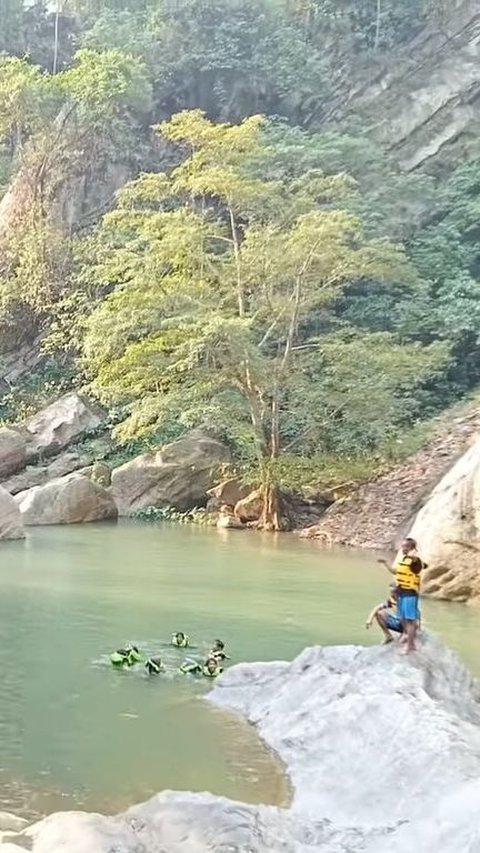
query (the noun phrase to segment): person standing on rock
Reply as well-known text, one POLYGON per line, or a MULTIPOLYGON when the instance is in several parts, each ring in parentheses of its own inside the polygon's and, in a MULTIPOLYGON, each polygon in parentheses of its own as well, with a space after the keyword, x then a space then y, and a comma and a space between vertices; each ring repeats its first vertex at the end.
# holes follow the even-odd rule
POLYGON ((420 578, 422 570, 427 567, 418 555, 416 541, 409 537, 402 543, 399 560, 392 568, 385 559, 380 560, 395 577, 397 602, 397 611, 406 639, 405 654, 416 650, 415 642, 420 615, 419 610, 420 578))

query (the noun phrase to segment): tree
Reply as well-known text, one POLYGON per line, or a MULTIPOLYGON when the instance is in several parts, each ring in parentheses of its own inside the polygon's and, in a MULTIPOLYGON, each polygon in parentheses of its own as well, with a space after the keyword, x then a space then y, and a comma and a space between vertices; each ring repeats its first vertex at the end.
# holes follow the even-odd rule
MULTIPOLYGON (((294 392, 314 363, 321 375, 324 342, 305 331, 312 311, 328 311, 349 281, 361 279, 382 281, 415 280, 401 251, 390 243, 365 240, 360 221, 341 205, 353 192, 351 181, 344 175, 326 177, 317 170, 292 179, 263 180, 248 170, 262 152, 262 119, 254 116, 238 125, 213 124, 197 111, 178 114, 159 128, 163 138, 182 147, 186 159, 170 174, 144 174, 123 190, 117 209, 106 217, 101 228, 101 242, 109 247, 95 274, 110 292, 88 320, 83 354, 95 391, 106 403, 127 404, 131 414, 117 431, 124 439, 154 430, 173 417, 187 423, 210 422, 227 430, 244 450, 249 446, 265 498, 264 526, 277 530, 284 525, 275 470, 284 446, 286 424, 301 418, 309 401, 294 392)), ((430 373, 440 356, 431 351, 423 361, 420 349, 401 352, 416 371, 416 383, 430 373)), ((391 382, 388 403, 399 390, 397 382, 391 382)), ((325 405, 316 413, 320 424, 325 414, 325 405)))

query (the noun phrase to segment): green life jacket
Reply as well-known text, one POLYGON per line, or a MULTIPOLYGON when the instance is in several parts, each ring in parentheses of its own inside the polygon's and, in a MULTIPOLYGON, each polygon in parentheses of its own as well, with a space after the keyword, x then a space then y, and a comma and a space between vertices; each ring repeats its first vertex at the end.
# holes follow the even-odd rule
POLYGON ((221 668, 218 664, 216 668, 216 669, 212 671, 211 671, 205 666, 202 667, 202 673, 205 677, 214 678, 215 678, 220 675, 223 671, 222 666, 221 668))

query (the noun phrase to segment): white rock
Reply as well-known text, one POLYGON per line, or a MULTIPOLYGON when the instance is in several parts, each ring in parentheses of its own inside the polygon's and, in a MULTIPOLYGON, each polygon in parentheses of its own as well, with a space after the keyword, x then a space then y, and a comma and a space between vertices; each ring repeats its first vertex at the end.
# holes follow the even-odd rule
POLYGON ((14 498, 4 489, 0 485, 0 540, 15 540, 24 538, 25 534, 20 511, 14 498))
POLYGON ((0 428, 0 478, 6 477, 24 467, 26 463, 26 441, 22 434, 17 430, 5 427, 0 428))
POLYGON ((478 439, 447 473, 437 485, 418 514, 409 534, 418 542, 420 554, 429 566, 422 574, 422 591, 436 597, 463 601, 480 596, 480 439, 478 439))

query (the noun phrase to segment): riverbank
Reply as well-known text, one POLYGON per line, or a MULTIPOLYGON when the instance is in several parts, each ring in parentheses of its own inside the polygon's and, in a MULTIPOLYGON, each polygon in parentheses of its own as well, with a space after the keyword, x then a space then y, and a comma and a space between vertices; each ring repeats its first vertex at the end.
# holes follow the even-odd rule
POLYGON ((223 853, 227 850, 257 853, 311 853, 319 849, 327 853, 347 849, 352 853, 384 853, 385 848, 395 853, 410 847, 442 853, 470 853, 480 841, 477 814, 480 791, 480 688, 451 651, 430 637, 416 656, 408 659, 400 656, 397 644, 388 648, 336 647, 312 647, 291 662, 238 665, 225 674, 210 696, 210 701, 243 714, 256 726, 258 732, 285 762, 295 790, 291 807, 251 806, 206 794, 164 792, 116 817, 104 817, 98 814, 68 813, 54 815, 16 835, 3 836, 0 853, 78 853, 108 853, 114 848, 126 853, 157 853, 223 853))

